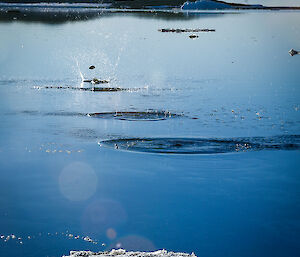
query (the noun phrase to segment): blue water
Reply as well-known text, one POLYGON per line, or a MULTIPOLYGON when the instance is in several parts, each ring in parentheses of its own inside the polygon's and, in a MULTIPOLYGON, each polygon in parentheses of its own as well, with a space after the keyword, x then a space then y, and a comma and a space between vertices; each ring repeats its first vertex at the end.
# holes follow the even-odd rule
POLYGON ((197 256, 299 256, 300 222, 300 180, 299 167, 300 55, 290 56, 287 52, 292 48, 300 51, 300 12, 263 12, 180 14, 155 12, 105 13, 98 15, 98 10, 91 10, 75 17, 59 16, 59 22, 53 22, 51 14, 24 16, 0 16, 0 141, 0 236, 0 256, 62 256, 72 250, 88 250, 99 251, 120 247, 130 250, 146 250, 165 249, 174 251, 195 252, 197 256), (196 33, 199 37, 193 40, 189 38, 190 33, 164 33, 157 31, 163 28, 209 28, 217 31, 196 33), (121 88, 125 90, 113 92, 101 92, 79 89, 91 86, 121 88), (111 81, 102 85, 83 84, 81 76, 87 79, 98 78, 111 81), (139 144, 129 148, 121 143, 131 138, 138 139, 139 144), (153 140, 154 144, 144 144, 145 138, 153 140), (185 141, 194 139, 194 143, 185 147, 185 141), (83 240, 87 236, 91 238, 91 242, 83 240), (252 145, 250 149, 243 144, 252 145))

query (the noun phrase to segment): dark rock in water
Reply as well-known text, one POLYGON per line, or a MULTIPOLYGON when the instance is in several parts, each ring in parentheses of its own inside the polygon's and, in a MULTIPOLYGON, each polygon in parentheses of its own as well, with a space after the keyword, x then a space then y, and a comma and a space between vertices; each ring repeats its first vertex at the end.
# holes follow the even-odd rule
POLYGON ((90 66, 89 69, 92 69, 90 70, 95 69, 95 66, 94 65, 90 66))
POLYGON ((172 29, 166 28, 168 29, 160 29, 157 31, 162 32, 178 33, 184 33, 189 32, 187 33, 196 32, 214 32, 217 30, 213 29, 172 29))
POLYGON ((99 84, 109 83, 109 81, 107 80, 102 80, 95 78, 94 77, 91 81, 91 79, 87 79, 83 80, 84 83, 88 83, 99 84))
POLYGON ((113 92, 122 91, 126 90, 126 89, 118 87, 94 87, 90 89, 90 91, 101 92, 113 92))
POLYGON ((300 52, 293 49, 292 48, 289 52, 290 55, 293 56, 299 54, 300 54, 300 52))
POLYGON ((20 10, 7 10, 7 13, 20 14, 21 13, 20 10))
POLYGON ((189 36, 189 38, 194 39, 200 37, 197 35, 193 34, 189 36))
POLYGON ((100 84, 109 83, 109 81, 107 80, 100 80, 96 78, 93 78, 93 80, 91 82, 95 84, 100 84))

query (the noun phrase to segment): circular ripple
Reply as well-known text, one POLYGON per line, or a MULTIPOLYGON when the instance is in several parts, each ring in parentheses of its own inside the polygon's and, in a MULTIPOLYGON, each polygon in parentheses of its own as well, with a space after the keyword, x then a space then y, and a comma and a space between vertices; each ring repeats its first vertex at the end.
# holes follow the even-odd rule
POLYGON ((179 117, 183 115, 175 114, 171 113, 167 111, 148 111, 146 112, 112 112, 92 113, 88 114, 88 116, 97 118, 112 119, 124 120, 133 121, 152 121, 165 120, 171 118, 179 117))
POLYGON ((130 139, 120 139, 104 141, 99 144, 102 146, 124 150, 140 152, 158 153, 173 154, 209 154, 226 153, 240 151, 244 151, 259 147, 258 145, 249 143, 247 142, 231 140, 207 139, 183 138, 146 138, 142 139, 138 138, 132 138, 130 139))
POLYGON ((300 150, 300 135, 283 135, 285 136, 263 137, 251 137, 231 138, 221 139, 189 138, 139 138, 117 139, 100 142, 101 146, 130 151, 155 153, 176 154, 214 154, 244 151, 273 150, 300 150))

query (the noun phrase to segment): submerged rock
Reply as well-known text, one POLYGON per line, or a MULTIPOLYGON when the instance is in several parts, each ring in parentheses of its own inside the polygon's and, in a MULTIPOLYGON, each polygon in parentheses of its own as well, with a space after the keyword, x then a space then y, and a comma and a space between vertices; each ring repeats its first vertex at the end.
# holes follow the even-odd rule
POLYGON ((289 52, 290 55, 293 56, 299 54, 300 54, 300 52, 293 49, 292 48, 289 52))
POLYGON ((70 251, 70 255, 68 256, 62 256, 65 257, 77 257, 81 256, 90 257, 116 257, 114 256, 123 257, 196 257, 195 253, 190 254, 186 253, 182 253, 178 252, 178 253, 164 250, 160 250, 152 252, 127 251, 122 249, 113 249, 110 251, 101 252, 81 251, 70 251))

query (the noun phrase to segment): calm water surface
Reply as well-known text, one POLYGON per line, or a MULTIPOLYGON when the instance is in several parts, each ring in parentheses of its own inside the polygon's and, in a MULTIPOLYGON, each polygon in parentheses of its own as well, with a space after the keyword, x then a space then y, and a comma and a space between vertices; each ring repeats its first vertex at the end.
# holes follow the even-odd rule
POLYGON ((60 256, 72 250, 90 250, 97 251, 120 247, 130 250, 148 250, 163 249, 188 252, 207 257, 228 256, 299 256, 300 224, 299 123, 300 101, 300 56, 291 57, 287 52, 292 48, 300 50, 300 12, 268 12, 197 14, 190 15, 137 12, 139 13, 111 13, 64 19, 54 22, 38 15, 14 19, 0 18, 0 29, 0 193, 0 256, 60 256), (117 87, 125 90, 113 92, 82 90, 82 75, 86 79, 98 78, 111 81, 104 87, 117 87), (137 152, 118 145, 125 138, 154 138, 159 143, 142 145, 149 148, 137 152), (217 31, 196 33, 200 36, 193 40, 189 38, 190 33, 161 33, 160 28, 209 28, 217 31), (200 145, 185 145, 186 141, 174 142, 174 138, 203 139, 200 145), (169 147, 178 151, 189 150, 183 154, 161 153, 157 149, 169 147), (277 147, 244 147, 245 142, 252 146, 258 143, 277 147), (192 154, 196 147, 208 149, 204 154, 192 154), (112 146, 101 141, 116 140, 112 146), (89 70, 91 64, 95 69, 89 70))

